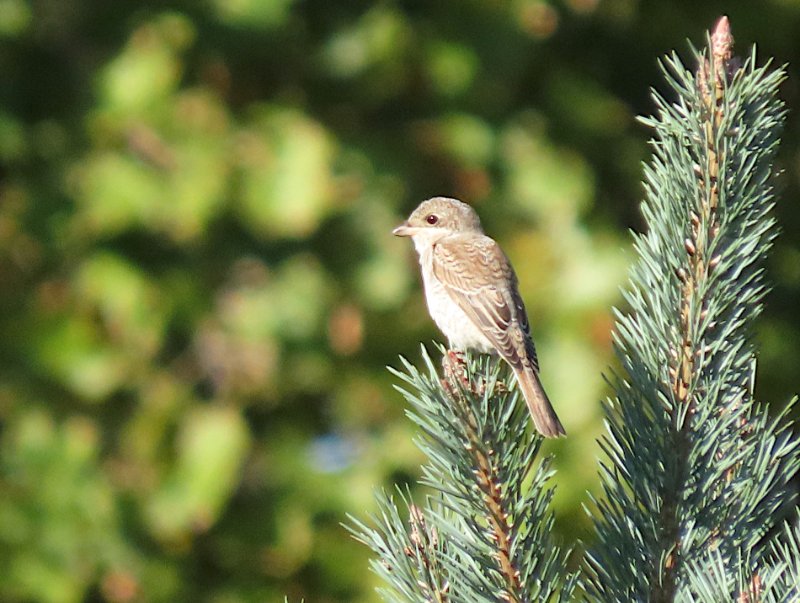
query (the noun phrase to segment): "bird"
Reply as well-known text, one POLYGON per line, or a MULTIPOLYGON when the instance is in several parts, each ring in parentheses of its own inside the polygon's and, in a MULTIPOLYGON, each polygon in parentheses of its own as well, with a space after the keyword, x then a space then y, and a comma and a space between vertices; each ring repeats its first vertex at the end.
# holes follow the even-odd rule
POLYGON ((395 236, 410 237, 418 254, 426 300, 430 316, 447 339, 451 349, 461 351, 474 350, 499 356, 509 364, 514 373, 536 429, 545 437, 560 437, 566 433, 540 381, 538 359, 530 331, 527 313, 518 289, 518 280, 509 260, 496 241, 485 234, 477 212, 467 203, 448 197, 433 197, 422 202, 410 215, 408 219, 391 231, 395 236))

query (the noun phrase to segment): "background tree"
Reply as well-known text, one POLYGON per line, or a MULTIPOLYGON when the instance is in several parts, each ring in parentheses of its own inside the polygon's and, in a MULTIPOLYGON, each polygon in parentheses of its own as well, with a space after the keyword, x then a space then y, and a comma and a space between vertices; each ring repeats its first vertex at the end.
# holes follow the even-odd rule
POLYGON ((592 534, 578 503, 594 482, 603 370, 610 360, 610 313, 630 259, 625 228, 639 229, 640 161, 647 157, 646 132, 633 118, 653 111, 647 88, 658 80, 656 58, 698 36, 723 10, 732 17, 740 45, 758 41, 760 53, 790 64, 782 94, 790 111, 779 162, 787 170, 777 215, 784 232, 766 269, 776 284, 756 334, 761 359, 756 398, 783 403, 796 389, 800 318, 796 311, 800 278, 800 215, 796 212, 798 147, 796 43, 800 9, 789 2, 698 3, 605 1, 443 2, 137 1, 0 0, 0 486, 0 598, 7 600, 257 600, 374 601, 372 578, 364 570, 368 553, 339 527, 345 513, 373 509, 372 485, 414 481, 420 459, 385 367, 401 354, 418 359, 418 342, 433 338, 410 251, 388 232, 420 199, 445 192, 471 201, 513 260, 532 319, 546 385, 571 436, 569 446, 553 443, 545 452, 557 452, 556 528, 565 539, 592 534))

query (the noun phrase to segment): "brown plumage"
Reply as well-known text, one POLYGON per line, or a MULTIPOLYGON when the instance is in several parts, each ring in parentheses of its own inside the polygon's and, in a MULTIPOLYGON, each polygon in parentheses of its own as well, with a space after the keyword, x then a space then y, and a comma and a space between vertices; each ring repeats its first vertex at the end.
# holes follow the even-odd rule
POLYGON ((393 231, 397 236, 411 236, 419 255, 428 306, 431 316, 455 349, 476 349, 481 352, 499 354, 513 369, 537 430, 548 438, 566 434, 539 380, 539 366, 524 305, 518 290, 517 279, 508 259, 495 241, 484 234, 477 215, 471 207, 455 199, 437 197, 423 202, 411 215, 410 219, 393 231))

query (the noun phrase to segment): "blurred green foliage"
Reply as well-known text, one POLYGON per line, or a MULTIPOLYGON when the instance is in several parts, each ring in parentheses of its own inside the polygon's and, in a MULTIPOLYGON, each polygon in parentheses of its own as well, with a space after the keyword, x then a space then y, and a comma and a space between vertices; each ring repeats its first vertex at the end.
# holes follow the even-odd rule
MULTIPOLYGON (((438 336, 427 316, 412 251, 389 232, 422 198, 444 193, 472 202, 516 264, 540 352, 544 382, 571 436, 548 446, 557 458, 557 524, 564 539, 592 538, 579 505, 595 484, 600 399, 607 393, 601 374, 610 362, 611 313, 631 255, 626 228, 639 228, 640 163, 647 155, 647 132, 632 119, 651 110, 647 88, 659 83, 655 59, 690 38, 697 42, 721 11, 729 13, 741 52, 756 41, 761 55, 791 64, 784 96, 791 108, 798 105, 800 3, 783 0, 697 3, 623 0, 383 2, 262 0, 0 0, 0 599, 4 601, 282 601, 374 601, 366 553, 339 525, 347 512, 362 516, 373 506, 372 488, 415 480, 420 459, 386 364, 396 365, 398 353, 418 360, 420 343, 438 336)), ((783 231, 769 268, 775 287, 757 335, 760 360, 759 397, 782 404, 796 389, 800 346, 800 212, 797 208, 800 121, 791 114, 782 154, 784 195, 777 211, 783 231)))

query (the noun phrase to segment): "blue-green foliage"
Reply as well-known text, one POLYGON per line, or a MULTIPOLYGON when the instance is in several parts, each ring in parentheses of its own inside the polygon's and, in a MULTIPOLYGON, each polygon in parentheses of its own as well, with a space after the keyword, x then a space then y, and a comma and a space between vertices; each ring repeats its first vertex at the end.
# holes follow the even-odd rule
POLYGON ((546 486, 551 473, 547 460, 536 463, 542 438, 531 433, 530 419, 516 389, 509 387, 513 381, 507 367, 488 357, 467 357, 464 364, 445 369, 446 379, 442 380, 424 348, 425 373, 403 360, 405 372, 393 371, 405 383, 400 390, 411 405, 408 415, 421 429, 417 444, 430 460, 423 468, 423 483, 435 491, 421 508, 412 504, 409 493, 399 494, 410 518, 405 522, 393 498, 384 494, 377 495, 381 512, 372 529, 357 521, 354 533, 380 556, 371 566, 390 586, 381 592, 387 600, 402 601, 441 600, 480 602, 569 600, 576 580, 565 571, 569 551, 559 549, 551 540, 553 520, 548 508, 553 491, 546 486))
POLYGON ((731 601, 754 588, 777 588, 780 579, 764 585, 764 576, 775 574, 766 537, 776 520, 776 512, 790 500, 787 485, 798 468, 797 444, 779 418, 773 421, 752 397, 756 362, 750 335, 767 289, 761 265, 774 237, 772 164, 786 110, 776 95, 785 73, 770 66, 756 67, 754 52, 741 67, 719 65, 731 74, 715 80, 705 54, 693 53, 702 74, 688 70, 674 54, 662 64, 674 102, 654 92, 657 116, 642 121, 654 129, 653 158, 645 168, 646 200, 641 207, 649 230, 634 237, 638 260, 631 272, 629 289, 624 293, 631 310, 617 313, 615 345, 624 373, 614 377, 616 397, 607 404, 608 433, 601 442, 609 461, 601 464, 605 499, 596 501, 595 520, 599 541, 588 556, 587 592, 592 601, 731 601))

